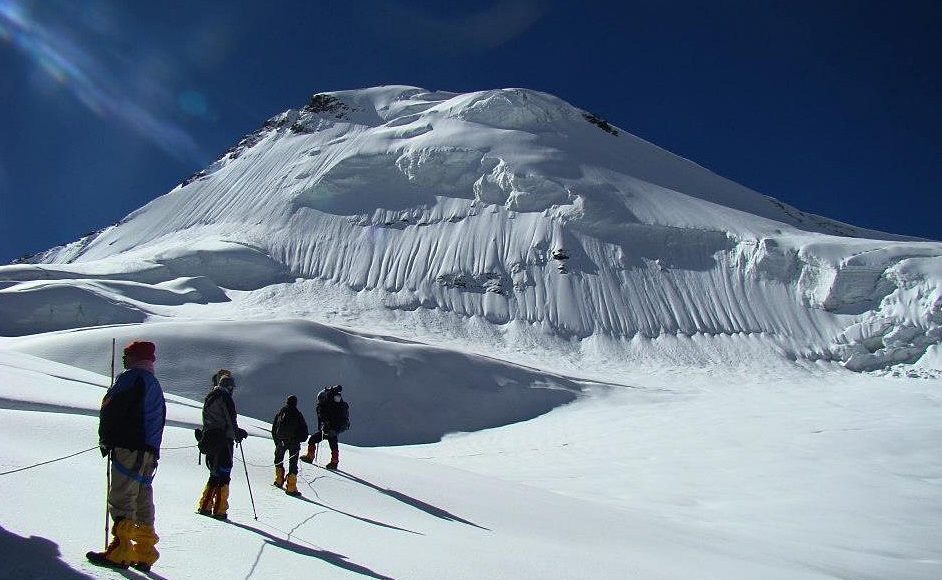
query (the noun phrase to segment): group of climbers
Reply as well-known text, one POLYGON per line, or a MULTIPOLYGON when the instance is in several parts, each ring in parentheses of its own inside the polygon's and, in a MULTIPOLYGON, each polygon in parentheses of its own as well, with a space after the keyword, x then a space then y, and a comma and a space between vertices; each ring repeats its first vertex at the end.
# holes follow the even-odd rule
MULTIPOLYGON (((132 568, 148 572, 159 557, 156 545, 159 540, 154 527, 153 481, 157 467, 166 414, 164 394, 155 375, 156 348, 153 342, 134 341, 123 350, 123 370, 103 398, 100 411, 99 440, 102 456, 109 458, 108 499, 108 514, 114 521, 111 531, 112 539, 103 552, 89 551, 86 556, 92 563, 115 568, 132 568)), ((325 467, 332 470, 340 464, 337 434, 349 428, 348 405, 341 396, 342 385, 332 385, 318 393, 315 411, 318 422, 318 431, 311 436, 295 395, 290 395, 272 423, 272 436, 275 442, 275 485, 294 497, 301 495, 297 488, 298 460, 313 464, 319 442, 327 439, 332 457, 325 467), (300 456, 300 446, 307 439, 307 454, 300 456), (282 463, 288 454, 288 474, 282 463)), ((223 520, 228 519, 228 502, 235 443, 244 440, 249 434, 239 426, 233 394, 236 385, 232 372, 221 368, 212 377, 212 387, 205 398, 202 413, 202 428, 196 430, 199 451, 205 455, 209 476, 198 503, 197 513, 223 520)))
POLYGON ((280 488, 284 486, 285 492, 289 495, 301 495, 297 488, 298 460, 308 463, 314 463, 318 443, 327 439, 331 452, 331 459, 324 467, 329 470, 336 470, 339 464, 339 455, 338 434, 349 428, 349 407, 342 397, 342 384, 325 387, 317 396, 315 410, 319 430, 309 437, 308 427, 304 417, 297 407, 298 399, 294 394, 287 398, 285 405, 276 415, 272 423, 272 436, 275 441, 275 478, 273 485, 280 488), (301 444, 307 439, 307 453, 299 457, 301 444), (288 470, 287 475, 283 464, 286 452, 288 456, 288 470))

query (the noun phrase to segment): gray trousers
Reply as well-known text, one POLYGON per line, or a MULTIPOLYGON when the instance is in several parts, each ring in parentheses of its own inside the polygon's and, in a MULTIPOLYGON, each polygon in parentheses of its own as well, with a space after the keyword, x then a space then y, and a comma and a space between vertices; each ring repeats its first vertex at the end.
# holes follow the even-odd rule
POLYGON ((154 525, 155 513, 152 483, 157 464, 154 454, 148 451, 114 448, 111 453, 111 483, 108 492, 109 511, 115 522, 126 519, 150 525, 154 525))

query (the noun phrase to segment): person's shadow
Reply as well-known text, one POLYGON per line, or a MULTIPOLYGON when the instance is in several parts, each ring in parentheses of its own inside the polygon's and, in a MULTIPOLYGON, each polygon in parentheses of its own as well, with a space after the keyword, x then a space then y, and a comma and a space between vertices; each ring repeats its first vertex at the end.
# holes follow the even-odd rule
POLYGON ((394 579, 376 572, 364 566, 351 562, 343 555, 328 551, 304 546, 279 537, 267 532, 251 526, 230 520, 230 524, 259 535, 265 538, 267 544, 305 556, 316 558, 335 566, 361 575, 380 580, 394 580, 394 579))
POLYGON ((0 526, 0 559, 3 577, 10 578, 53 578, 67 580, 92 580, 92 577, 82 573, 72 568, 60 559, 61 554, 58 544, 46 538, 35 536, 26 537, 20 536, 0 526))
POLYGON ((384 488, 358 477, 343 471, 335 470, 334 473, 371 488, 381 493, 422 511, 432 516, 448 521, 453 521, 478 528, 482 530, 489 531, 489 529, 455 515, 445 510, 429 504, 423 501, 392 489, 384 488))

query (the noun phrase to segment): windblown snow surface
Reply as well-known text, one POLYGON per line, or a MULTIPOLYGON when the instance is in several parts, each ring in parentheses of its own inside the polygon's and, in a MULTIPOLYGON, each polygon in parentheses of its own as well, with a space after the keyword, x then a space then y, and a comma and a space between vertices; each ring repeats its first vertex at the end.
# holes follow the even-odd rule
MULTIPOLYGON (((942 416, 942 243, 865 230, 809 214, 735 184, 547 94, 517 88, 460 94, 394 86, 314 95, 305 107, 279 114, 175 189, 98 233, 0 270, 0 474, 95 446, 97 407, 106 385, 111 345, 142 337, 158 343, 158 374, 173 402, 156 489, 162 557, 154 573, 167 578, 243 577, 540 578, 942 578, 942 416), (272 444, 263 430, 288 393, 298 394, 311 422, 313 393, 329 383, 344 383, 354 425, 343 439, 342 474, 304 468, 304 500, 291 499, 269 486, 272 444), (236 370, 238 407, 253 436, 243 446, 259 519, 237 477, 229 526, 191 513, 206 471, 196 464, 191 432, 211 373, 220 366, 236 370)), ((0 577, 122 577, 87 566, 82 555, 102 542, 103 464, 93 452, 1 477, 0 532, 0 577)))

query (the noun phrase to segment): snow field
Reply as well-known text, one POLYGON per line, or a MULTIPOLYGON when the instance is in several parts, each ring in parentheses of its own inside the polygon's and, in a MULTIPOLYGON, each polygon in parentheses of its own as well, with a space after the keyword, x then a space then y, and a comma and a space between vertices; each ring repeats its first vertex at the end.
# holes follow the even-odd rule
MULTIPOLYGON (((168 402, 168 424, 156 487, 161 558, 154 572, 165 578, 269 577, 290 571, 319 577, 464 578, 871 578, 928 579, 938 577, 942 559, 938 546, 942 458, 938 452, 940 399, 938 380, 881 379, 825 370, 794 371, 786 377, 678 373, 625 378, 624 387, 585 382, 585 390, 578 400, 530 420, 473 433, 448 435, 441 443, 371 449, 342 445, 341 474, 302 464, 299 486, 306 498, 294 499, 271 487, 273 447, 262 420, 240 419, 251 435, 244 445, 246 469, 236 453, 229 525, 193 514, 207 471, 197 464, 192 428, 199 420, 199 402, 172 396, 168 402), (253 518, 244 469, 251 479, 259 520, 253 518)), ((17 578, 56 568, 62 578, 79 571, 102 579, 121 575, 88 567, 82 556, 103 541, 104 463, 95 451, 0 478, 0 494, 11 499, 0 506, 2 570, 17 578), (28 560, 12 557, 24 549, 36 555, 28 560)), ((108 377, 4 349, 0 361, 0 473, 83 450, 97 442, 95 411, 108 377)))

